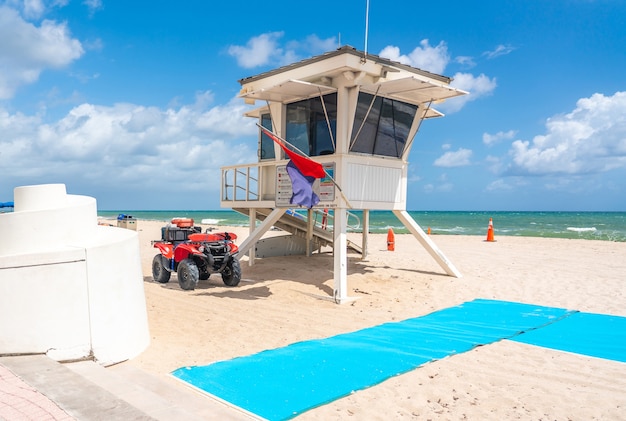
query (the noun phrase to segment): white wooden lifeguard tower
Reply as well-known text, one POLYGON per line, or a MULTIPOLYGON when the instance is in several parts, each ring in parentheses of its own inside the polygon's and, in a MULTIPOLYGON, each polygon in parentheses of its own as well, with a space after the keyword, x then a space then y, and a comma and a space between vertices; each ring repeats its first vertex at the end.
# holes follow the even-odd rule
POLYGON ((329 177, 316 181, 320 203, 303 218, 290 210, 291 186, 285 168, 287 161, 281 148, 260 130, 259 134, 258 163, 222 167, 221 206, 250 216, 250 235, 240 246, 241 254, 249 253, 251 265, 255 257, 255 245, 269 228, 276 226, 302 238, 306 245, 306 255, 321 245, 332 244, 334 255, 334 300, 339 303, 350 301, 347 292, 347 250, 349 246, 367 256, 367 243, 369 210, 391 210, 450 276, 462 276, 406 211, 408 158, 414 138, 423 120, 444 115, 430 106, 447 99, 468 93, 449 86, 451 79, 344 46, 334 51, 241 80, 242 89, 239 96, 251 105, 260 100, 262 106, 246 114, 324 166, 329 177), (351 209, 363 210, 362 244, 358 246, 347 240, 348 215, 351 209), (315 215, 325 209, 333 209, 332 229, 326 230, 315 215))

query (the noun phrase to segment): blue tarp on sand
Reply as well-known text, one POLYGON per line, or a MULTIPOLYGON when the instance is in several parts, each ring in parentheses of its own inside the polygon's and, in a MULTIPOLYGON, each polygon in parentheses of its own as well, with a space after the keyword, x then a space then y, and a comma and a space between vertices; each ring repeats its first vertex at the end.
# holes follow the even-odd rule
POLYGON ((409 371, 428 362, 470 350, 474 347, 513 337, 521 333, 548 325, 572 314, 570 310, 509 302, 478 299, 458 306, 441 310, 425 316, 377 326, 324 339, 296 343, 283 348, 264 351, 260 353, 204 366, 184 367, 174 371, 173 375, 203 391, 257 415, 270 420, 287 419, 313 408, 379 383, 393 376, 409 371))
POLYGON ((608 359, 626 363, 626 317, 581 312, 573 314, 557 323, 518 336, 511 339, 518 342, 600 358, 608 359))

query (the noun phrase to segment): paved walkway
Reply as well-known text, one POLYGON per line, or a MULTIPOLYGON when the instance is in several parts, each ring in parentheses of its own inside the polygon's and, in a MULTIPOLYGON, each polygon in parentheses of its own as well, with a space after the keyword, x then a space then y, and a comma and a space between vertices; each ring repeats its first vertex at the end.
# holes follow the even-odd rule
POLYGON ((173 378, 154 376, 128 364, 121 364, 105 368, 92 361, 61 364, 44 355, 0 356, 0 421, 168 421, 172 420, 195 421, 220 421, 225 420, 248 421, 256 418, 199 393, 184 385, 173 378))
POLYGON ((1 364, 0 366, 0 420, 13 421, 31 420, 42 421, 71 421, 75 419, 60 408, 51 400, 26 383, 1 364))

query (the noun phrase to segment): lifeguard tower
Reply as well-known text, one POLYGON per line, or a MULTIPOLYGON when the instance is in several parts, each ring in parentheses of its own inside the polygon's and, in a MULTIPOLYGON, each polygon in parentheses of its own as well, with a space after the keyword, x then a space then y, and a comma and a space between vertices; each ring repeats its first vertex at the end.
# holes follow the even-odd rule
POLYGON ((251 265, 255 258, 255 245, 273 225, 293 234, 284 240, 288 250, 298 237, 304 242, 306 255, 322 245, 332 245, 334 257, 334 300, 339 303, 350 301, 347 292, 347 248, 351 247, 366 256, 370 210, 391 210, 450 276, 462 276, 406 211, 408 158, 414 138, 423 120, 444 115, 431 106, 467 93, 449 86, 452 79, 343 46, 334 51, 241 80, 242 89, 239 96, 249 105, 259 101, 263 106, 245 114, 324 166, 328 176, 315 182, 315 187, 321 202, 304 214, 294 212, 290 200, 292 192, 283 151, 269 136, 259 129, 258 163, 222 167, 221 206, 248 215, 250 219, 250 235, 240 246, 241 254, 249 253, 251 265), (347 240, 348 219, 351 210, 363 210, 361 246, 347 240), (331 209, 333 219, 329 225, 324 218, 324 209, 331 209))

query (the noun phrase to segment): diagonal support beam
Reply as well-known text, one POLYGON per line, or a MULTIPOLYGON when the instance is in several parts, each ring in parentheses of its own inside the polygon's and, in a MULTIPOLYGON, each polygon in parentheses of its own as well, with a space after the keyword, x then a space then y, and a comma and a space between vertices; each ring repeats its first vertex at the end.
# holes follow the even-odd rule
POLYGON ((393 210, 393 212, 396 216, 409 230, 429 253, 445 271, 449 275, 459 278, 463 276, 446 257, 443 253, 417 223, 408 213, 406 210, 393 210))
POLYGON ((241 255, 245 255, 256 243, 286 212, 287 208, 275 208, 265 219, 246 239, 239 247, 239 251, 241 255))

